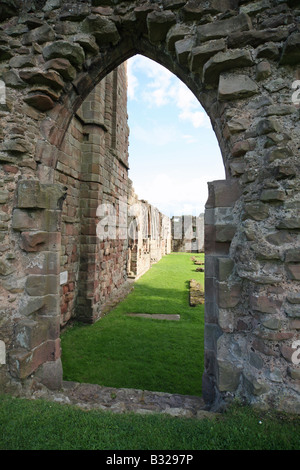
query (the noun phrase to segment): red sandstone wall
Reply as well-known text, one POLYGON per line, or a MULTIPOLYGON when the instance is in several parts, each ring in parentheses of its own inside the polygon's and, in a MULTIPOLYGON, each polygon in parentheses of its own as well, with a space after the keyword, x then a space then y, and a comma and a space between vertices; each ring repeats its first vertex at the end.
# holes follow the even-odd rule
POLYGON ((61 277, 61 326, 65 325, 68 320, 75 317, 85 321, 94 321, 101 313, 107 302, 115 295, 126 280, 127 246, 127 238, 120 238, 118 225, 115 238, 100 240, 97 236, 97 210, 100 204, 108 203, 116 209, 117 225, 121 221, 120 217, 119 200, 127 201, 128 140, 127 107, 126 66, 122 65, 103 80, 85 101, 72 120, 62 146, 56 169, 56 181, 67 186, 67 197, 63 207, 62 222, 61 277))

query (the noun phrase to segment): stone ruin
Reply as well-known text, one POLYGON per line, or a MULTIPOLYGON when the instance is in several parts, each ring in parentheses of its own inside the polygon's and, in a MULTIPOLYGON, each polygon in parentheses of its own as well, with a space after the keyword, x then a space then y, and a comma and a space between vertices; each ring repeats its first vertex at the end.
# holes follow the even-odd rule
POLYGON ((173 216, 171 220, 172 237, 172 241, 171 243, 173 252, 186 252, 197 253, 204 252, 204 214, 200 214, 199 216, 186 215, 180 216, 173 216))
MULTIPOLYGON (((168 68, 191 89, 209 116, 222 153, 226 179, 209 183, 209 195, 205 212, 205 367, 203 378, 203 397, 209 409, 217 409, 236 397, 254 405, 300 413, 299 331, 300 327, 300 202, 299 185, 300 9, 299 0, 160 0, 154 1, 80 0, 2 0, 0 7, 0 78, 1 82, 0 125, 0 233, 1 247, 0 270, 1 319, 0 324, 0 383, 2 392, 19 393, 41 382, 51 389, 60 389, 62 377, 60 339, 61 310, 68 317, 74 306, 78 320, 93 322, 97 318, 112 284, 119 290, 126 280, 126 243, 122 237, 110 244, 96 235, 99 221, 98 207, 126 197, 128 160, 126 138, 126 102, 117 93, 125 79, 121 64, 134 54, 143 54, 168 68), (88 99, 98 86, 102 89, 99 100, 88 99), (101 121, 94 115, 97 107, 102 110, 101 121)), ((122 210, 112 215, 120 219, 118 229, 122 228, 122 210)))
POLYGON ((129 234, 127 268, 127 278, 136 280, 140 277, 155 263, 159 261, 163 256, 171 253, 171 223, 170 218, 163 214, 155 207, 143 200, 139 200, 133 189, 132 183, 128 195, 128 209, 129 221, 128 228, 129 234))

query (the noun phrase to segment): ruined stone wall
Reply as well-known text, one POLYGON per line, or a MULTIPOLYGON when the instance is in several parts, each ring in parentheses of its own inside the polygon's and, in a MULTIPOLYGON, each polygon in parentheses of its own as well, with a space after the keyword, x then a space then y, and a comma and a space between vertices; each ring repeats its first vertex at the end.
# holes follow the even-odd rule
POLYGON ((83 103, 72 120, 60 151, 56 168, 55 180, 66 187, 66 198, 62 212, 61 273, 60 277, 61 309, 61 325, 64 326, 71 318, 91 322, 99 317, 109 301, 118 293, 119 289, 126 281, 127 255, 127 238, 121 239, 118 233, 123 208, 120 202, 127 204, 128 136, 127 111, 127 88, 126 65, 124 64, 103 79, 83 103), (115 212, 115 222, 114 233, 106 235, 107 228, 103 227, 103 236, 97 232, 97 223, 101 217, 105 215, 110 206, 115 212))
MULTIPOLYGON (((59 326, 61 309, 60 288, 62 222, 62 214, 68 193, 63 183, 57 181, 57 166, 71 120, 87 97, 99 83, 127 58, 139 53, 157 61, 173 72, 191 89, 210 117, 223 157, 226 181, 213 183, 207 208, 205 249, 212 260, 206 268, 206 306, 204 396, 209 406, 219 408, 235 397, 257 405, 300 412, 298 346, 299 336, 299 245, 299 176, 299 121, 300 9, 298 0, 222 0, 196 1, 166 0, 121 2, 117 0, 71 0, 65 3, 59 0, 7 0, 0 5, 0 78, 7 97, 0 102, 1 250, 0 274, 1 284, 1 352, 0 382, 3 389, 14 387, 19 390, 37 380, 46 383, 51 375, 51 386, 59 388, 61 377, 59 326)), ((99 312, 97 222, 92 213, 81 236, 81 259, 86 265, 79 275, 83 295, 78 315, 88 312, 91 320, 99 312), (94 244, 92 257, 83 249, 94 244)), ((86 186, 80 198, 81 207, 95 207, 86 201, 97 200, 101 173, 92 157, 86 170, 86 186)), ((119 194, 124 161, 121 155, 112 160, 109 152, 104 163, 106 172, 115 175, 119 194)), ((106 112, 113 118, 116 101, 107 99, 109 106, 106 112)), ((109 147, 119 148, 117 134, 109 147)))
POLYGON ((172 217, 171 221, 172 233, 172 251, 177 252, 204 252, 204 214, 200 214, 199 216, 190 216, 188 215, 176 217, 172 217))
POLYGON ((152 264, 157 262, 165 255, 171 253, 171 224, 170 219, 153 206, 146 201, 140 200, 134 191, 131 181, 129 179, 128 210, 128 228, 129 242, 128 265, 127 267, 128 277, 132 279, 137 279, 142 275, 150 268, 152 264))

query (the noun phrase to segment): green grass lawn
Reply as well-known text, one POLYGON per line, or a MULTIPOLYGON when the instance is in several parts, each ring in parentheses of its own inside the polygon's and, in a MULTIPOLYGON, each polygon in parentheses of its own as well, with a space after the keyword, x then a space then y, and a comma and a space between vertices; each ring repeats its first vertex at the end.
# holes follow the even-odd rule
MULTIPOLYGON (((76 325, 62 333, 62 355, 64 379, 119 388, 135 388, 153 391, 194 395, 201 395, 201 384, 204 359, 204 306, 189 307, 189 280, 193 278, 204 282, 204 274, 196 271, 196 267, 192 262, 190 253, 173 253, 166 256, 156 264, 135 283, 134 291, 110 313, 93 325, 76 325), (180 314, 180 321, 158 320, 128 317, 126 313, 141 313, 180 314)), ((204 255, 196 254, 197 258, 204 259, 204 255)))
POLYGON ((283 414, 260 412, 251 408, 234 406, 218 418, 211 420, 206 419, 202 420, 179 418, 156 414, 152 415, 116 414, 94 410, 86 411, 71 406, 39 400, 29 400, 0 395, 0 450, 156 450, 190 450, 300 450, 300 417, 289 417, 283 414))

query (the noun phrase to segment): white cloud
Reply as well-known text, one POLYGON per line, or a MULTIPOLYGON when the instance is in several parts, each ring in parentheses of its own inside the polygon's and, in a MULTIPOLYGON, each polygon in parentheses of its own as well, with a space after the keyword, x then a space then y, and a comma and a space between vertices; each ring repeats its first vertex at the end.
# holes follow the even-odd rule
POLYGON ((135 98, 135 91, 138 87, 139 85, 137 77, 134 75, 133 68, 133 63, 132 61, 128 61, 127 64, 127 68, 128 88, 127 90, 128 94, 128 98, 132 100, 136 99, 135 98))
POLYGON ((178 79, 170 71, 153 61, 142 56, 135 56, 128 61, 128 84, 129 90, 128 95, 130 99, 136 99, 136 95, 139 89, 141 99, 150 107, 160 107, 172 104, 178 108, 178 116, 180 120, 184 120, 190 122, 194 128, 207 127, 211 125, 208 117, 202 109, 201 105, 191 91, 187 88, 185 84, 178 79), (147 79, 145 86, 138 80, 137 75, 142 73, 147 79))
POLYGON ((171 176, 167 174, 161 173, 148 180, 146 184, 136 184, 135 187, 136 193, 144 199, 148 200, 151 204, 159 208, 164 214, 169 216, 178 215, 183 215, 187 214, 196 215, 204 211, 204 206, 207 200, 208 195, 207 186, 207 181, 203 178, 192 178, 183 180, 179 177, 171 176))

